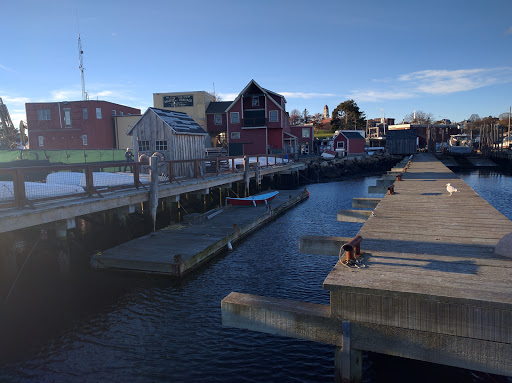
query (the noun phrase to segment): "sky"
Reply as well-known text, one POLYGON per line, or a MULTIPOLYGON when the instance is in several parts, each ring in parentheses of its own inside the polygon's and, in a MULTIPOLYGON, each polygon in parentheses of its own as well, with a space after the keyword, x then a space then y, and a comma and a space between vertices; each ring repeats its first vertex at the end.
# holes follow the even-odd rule
POLYGON ((35 1, 17 0, 2 3, 2 31, 0 57, 0 94, 16 127, 25 118, 25 102, 77 101, 82 97, 78 50, 78 34, 82 41, 85 84, 90 99, 99 99, 139 108, 144 111, 153 105, 153 93, 199 91, 217 92, 224 101, 233 100, 252 78, 264 88, 285 95, 287 111, 307 109, 310 114, 322 113, 325 104, 331 111, 340 103, 352 98, 368 118, 395 118, 397 123, 415 110, 430 113, 437 119, 464 120, 475 114, 484 117, 508 112, 512 99, 512 0, 434 0, 424 1, 402 0, 198 0, 136 1, 98 0, 35 1))

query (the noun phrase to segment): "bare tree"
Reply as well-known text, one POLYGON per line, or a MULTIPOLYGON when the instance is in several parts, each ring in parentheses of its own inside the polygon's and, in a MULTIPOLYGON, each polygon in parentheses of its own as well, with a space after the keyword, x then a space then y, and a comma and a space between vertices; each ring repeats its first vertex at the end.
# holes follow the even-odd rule
POLYGON ((290 113, 290 115, 289 120, 291 125, 295 125, 298 124, 301 120, 301 114, 299 110, 297 109, 293 109, 290 113))
POLYGON ((427 113, 420 110, 419 110, 412 113, 408 114, 404 117, 404 121, 409 123, 418 124, 432 124, 434 120, 434 117, 432 113, 427 113))

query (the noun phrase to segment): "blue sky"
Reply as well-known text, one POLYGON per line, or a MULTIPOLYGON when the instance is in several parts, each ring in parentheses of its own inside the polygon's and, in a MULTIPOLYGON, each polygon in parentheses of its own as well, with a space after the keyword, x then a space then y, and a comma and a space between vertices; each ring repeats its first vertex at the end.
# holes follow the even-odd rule
POLYGON ((86 89, 92 99, 100 99, 145 109, 153 104, 152 93, 200 90, 215 91, 225 100, 232 100, 252 78, 265 88, 286 95, 288 111, 306 108, 312 114, 323 111, 323 106, 328 105, 331 112, 340 102, 353 98, 370 119, 384 115, 401 121, 404 116, 416 110, 432 113, 434 117, 460 121, 475 113, 483 117, 507 112, 512 101, 512 0, 433 0, 425 1, 401 0, 308 0, 271 0, 249 1, 245 0, 117 1, 103 0, 31 1, 19 0, 2 4, 2 48, 0 56, 0 95, 8 107, 15 126, 25 117, 25 102, 73 101, 81 98, 80 72, 78 68, 77 19, 83 46, 86 89))

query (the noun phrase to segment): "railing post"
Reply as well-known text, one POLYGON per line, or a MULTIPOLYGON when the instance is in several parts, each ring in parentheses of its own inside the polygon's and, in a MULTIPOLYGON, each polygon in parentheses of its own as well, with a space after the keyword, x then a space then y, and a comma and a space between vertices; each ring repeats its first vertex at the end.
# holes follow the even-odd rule
POLYGON ((140 175, 139 162, 135 162, 133 165, 134 182, 136 189, 139 189, 140 179, 140 175))
POLYGON ((169 181, 171 184, 174 180, 173 165, 173 161, 169 161, 169 181))
POLYGON ((219 159, 217 156, 216 161, 216 175, 218 176, 220 174, 219 163, 219 159))
POLYGON ((19 169, 17 169, 14 174, 13 185, 15 197, 15 202, 19 208, 23 208, 25 205, 27 200, 26 196, 24 178, 24 171, 19 169))
POLYGON ((199 178, 199 166, 198 161, 196 158, 194 161, 194 176, 195 178, 199 178))
POLYGON ((86 191, 90 197, 91 196, 92 196, 94 192, 93 174, 92 169, 90 165, 86 165, 85 168, 86 187, 86 191))

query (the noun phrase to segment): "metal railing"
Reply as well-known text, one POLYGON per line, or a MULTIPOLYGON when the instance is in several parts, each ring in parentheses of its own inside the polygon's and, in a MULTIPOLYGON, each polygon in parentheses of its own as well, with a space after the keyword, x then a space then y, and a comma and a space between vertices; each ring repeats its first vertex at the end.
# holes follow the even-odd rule
MULTIPOLYGON (((24 167, 0 168, 0 208, 34 206, 32 203, 76 197, 98 196, 102 198, 104 193, 124 189, 149 189, 149 164, 142 162, 108 162, 106 163, 59 165, 24 167)), ((298 159, 298 154, 278 154, 274 155, 263 155, 207 158, 184 160, 159 161, 158 174, 159 183, 179 183, 188 179, 197 179, 242 172, 247 168, 253 170, 285 165, 298 159)))

